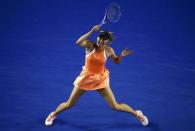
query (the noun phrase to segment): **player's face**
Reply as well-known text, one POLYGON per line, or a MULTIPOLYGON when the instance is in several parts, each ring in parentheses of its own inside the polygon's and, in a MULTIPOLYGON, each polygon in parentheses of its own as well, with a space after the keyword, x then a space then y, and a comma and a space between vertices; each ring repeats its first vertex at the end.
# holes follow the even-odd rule
POLYGON ((98 44, 107 45, 111 42, 110 41, 109 39, 104 40, 98 37, 97 38, 97 42, 98 44))

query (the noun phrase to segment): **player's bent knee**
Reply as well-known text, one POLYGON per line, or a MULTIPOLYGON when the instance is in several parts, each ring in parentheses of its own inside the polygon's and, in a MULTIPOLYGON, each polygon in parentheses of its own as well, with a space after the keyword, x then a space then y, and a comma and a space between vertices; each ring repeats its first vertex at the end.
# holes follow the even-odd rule
POLYGON ((119 110, 119 106, 116 102, 115 104, 112 104, 110 105, 111 109, 115 110, 119 110))
POLYGON ((69 109, 74 106, 76 102, 72 100, 73 101, 67 101, 66 104, 66 108, 69 109))

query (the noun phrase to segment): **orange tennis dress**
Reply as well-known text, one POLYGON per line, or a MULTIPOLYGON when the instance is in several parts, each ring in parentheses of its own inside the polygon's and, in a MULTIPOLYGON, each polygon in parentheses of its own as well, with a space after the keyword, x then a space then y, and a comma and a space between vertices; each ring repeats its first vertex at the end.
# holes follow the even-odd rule
POLYGON ((90 53, 86 54, 85 60, 85 64, 83 67, 83 69, 80 74, 76 79, 74 82, 74 86, 75 86, 81 89, 86 90, 95 90, 104 88, 109 86, 109 71, 106 69, 105 64, 107 59, 106 55, 105 50, 100 51, 102 52, 97 52, 96 49, 93 49, 90 53))

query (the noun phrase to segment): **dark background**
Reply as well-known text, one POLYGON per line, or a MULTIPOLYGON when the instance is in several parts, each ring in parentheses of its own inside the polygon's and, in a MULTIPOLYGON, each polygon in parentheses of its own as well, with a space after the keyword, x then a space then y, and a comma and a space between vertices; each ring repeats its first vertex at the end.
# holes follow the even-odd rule
MULTIPOLYGON (((195 25, 195 2, 191 0, 123 0, 117 2, 121 5, 122 15, 119 22, 106 25, 102 28, 113 32, 116 38, 112 45, 118 56, 125 47, 135 50, 135 54, 124 59, 119 65, 115 65, 109 60, 106 67, 110 70, 110 84, 118 102, 124 102, 136 109, 141 109, 148 117, 150 121, 150 125, 145 128, 135 118, 128 114, 111 110, 101 96, 95 91, 90 91, 81 98, 75 107, 59 115, 53 127, 48 128, 44 126, 44 121, 48 114, 59 104, 67 99, 73 87, 72 83, 79 74, 84 63, 85 53, 84 49, 76 45, 75 42, 80 36, 88 31, 95 25, 100 23, 103 17, 106 5, 113 1, 109 0, 15 0, 1 0, 0 3, 0 114, 0 129, 3 131, 32 131, 57 130, 81 131, 121 131, 125 130, 142 131, 193 131, 195 127, 194 123, 195 113, 195 97, 194 93, 195 77, 195 25)), ((95 42, 97 33, 90 37, 95 42)))

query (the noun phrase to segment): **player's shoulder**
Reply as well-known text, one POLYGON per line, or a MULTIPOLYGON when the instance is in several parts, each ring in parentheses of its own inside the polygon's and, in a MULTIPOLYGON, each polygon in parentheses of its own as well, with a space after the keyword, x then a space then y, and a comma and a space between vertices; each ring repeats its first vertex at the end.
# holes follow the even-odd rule
POLYGON ((105 46, 105 49, 107 57, 112 56, 110 55, 114 54, 114 49, 113 48, 109 46, 105 46))
POLYGON ((95 43, 91 40, 87 39, 87 40, 84 41, 88 43, 94 44, 95 43))
POLYGON ((90 48, 88 49, 94 48, 95 43, 93 41, 89 40, 86 40, 82 42, 82 46, 86 48, 90 48))
POLYGON ((105 45, 105 50, 108 52, 113 52, 115 50, 113 48, 107 45, 106 47, 105 45))
POLYGON ((93 41, 89 40, 85 40, 87 44, 86 49, 87 54, 88 53, 92 51, 94 49, 96 45, 93 41))
POLYGON ((86 40, 85 39, 84 44, 89 45, 94 45, 95 43, 91 40, 86 40))

